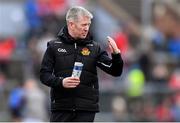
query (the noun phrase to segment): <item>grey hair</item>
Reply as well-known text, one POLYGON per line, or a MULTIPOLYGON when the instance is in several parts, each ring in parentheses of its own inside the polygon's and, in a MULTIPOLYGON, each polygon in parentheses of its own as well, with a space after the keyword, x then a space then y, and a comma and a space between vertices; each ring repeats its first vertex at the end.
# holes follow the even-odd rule
POLYGON ((86 9, 80 6, 75 6, 71 8, 70 8, 67 13, 66 16, 66 21, 78 21, 78 17, 82 16, 86 16, 90 18, 91 20, 93 17, 93 15, 86 9))

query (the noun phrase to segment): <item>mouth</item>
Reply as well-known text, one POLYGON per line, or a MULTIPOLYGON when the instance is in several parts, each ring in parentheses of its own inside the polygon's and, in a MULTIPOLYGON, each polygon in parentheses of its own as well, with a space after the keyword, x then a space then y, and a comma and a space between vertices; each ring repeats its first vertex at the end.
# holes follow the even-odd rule
POLYGON ((81 35, 86 36, 87 36, 87 33, 85 33, 81 35))

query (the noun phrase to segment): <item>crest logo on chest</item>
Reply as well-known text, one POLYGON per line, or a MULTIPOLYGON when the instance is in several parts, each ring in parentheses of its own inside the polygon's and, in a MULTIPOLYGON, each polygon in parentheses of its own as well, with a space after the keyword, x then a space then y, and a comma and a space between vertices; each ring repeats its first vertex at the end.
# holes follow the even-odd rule
POLYGON ((83 54, 81 55, 88 56, 90 54, 90 50, 89 49, 85 47, 86 48, 83 48, 81 52, 83 54))

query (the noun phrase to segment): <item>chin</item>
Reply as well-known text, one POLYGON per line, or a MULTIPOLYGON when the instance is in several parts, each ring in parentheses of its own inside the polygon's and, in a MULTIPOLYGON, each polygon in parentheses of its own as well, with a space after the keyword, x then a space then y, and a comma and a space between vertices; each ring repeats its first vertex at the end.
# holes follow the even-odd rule
POLYGON ((86 37, 87 36, 82 36, 81 39, 85 39, 86 37))

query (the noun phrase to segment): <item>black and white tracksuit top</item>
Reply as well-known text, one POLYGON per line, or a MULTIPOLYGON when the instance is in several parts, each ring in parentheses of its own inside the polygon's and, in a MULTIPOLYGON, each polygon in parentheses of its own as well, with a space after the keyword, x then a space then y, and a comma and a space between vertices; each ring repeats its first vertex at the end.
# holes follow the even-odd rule
POLYGON ((64 27, 60 33, 58 34, 58 38, 52 41, 48 42, 46 51, 43 58, 40 71, 40 79, 42 83, 50 87, 51 87, 51 110, 54 111, 62 110, 64 111, 69 110, 73 111, 75 110, 92 111, 99 112, 99 106, 98 104, 99 100, 99 88, 98 84, 97 71, 96 67, 98 67, 107 73, 113 76, 120 76, 122 72, 123 66, 123 61, 120 54, 112 54, 112 58, 108 57, 108 55, 106 51, 102 49, 98 43, 92 40, 88 35, 86 39, 75 40, 68 34, 67 27, 64 27), (75 88, 63 88, 62 83, 63 78, 71 76, 74 64, 74 62, 82 62, 84 66, 83 67, 82 72, 80 78, 80 84, 75 88))

